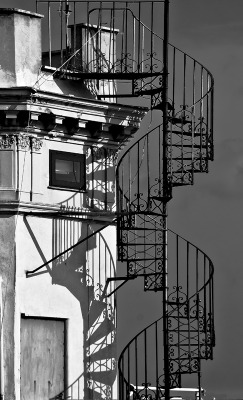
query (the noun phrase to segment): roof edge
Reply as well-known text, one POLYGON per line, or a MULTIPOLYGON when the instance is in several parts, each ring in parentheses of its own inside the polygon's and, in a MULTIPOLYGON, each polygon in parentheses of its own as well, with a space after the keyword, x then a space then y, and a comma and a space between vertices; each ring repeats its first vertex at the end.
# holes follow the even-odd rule
POLYGON ((30 17, 39 18, 43 18, 44 16, 35 12, 27 11, 22 9, 14 8, 0 8, 0 15, 7 14, 7 15, 16 14, 21 14, 26 15, 30 17))

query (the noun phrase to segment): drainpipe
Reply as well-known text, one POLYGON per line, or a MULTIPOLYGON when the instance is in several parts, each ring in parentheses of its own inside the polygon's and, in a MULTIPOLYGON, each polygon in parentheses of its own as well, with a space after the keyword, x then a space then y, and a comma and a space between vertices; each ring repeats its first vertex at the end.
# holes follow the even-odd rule
POLYGON ((32 203, 33 199, 33 138, 31 138, 30 141, 30 152, 31 160, 30 177, 30 200, 32 203))

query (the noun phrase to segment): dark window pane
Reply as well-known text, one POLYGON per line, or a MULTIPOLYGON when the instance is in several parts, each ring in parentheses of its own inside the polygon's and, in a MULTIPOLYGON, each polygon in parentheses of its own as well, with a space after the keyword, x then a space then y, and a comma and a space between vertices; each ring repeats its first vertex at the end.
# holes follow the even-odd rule
POLYGON ((80 162, 75 162, 66 160, 56 159, 55 162, 55 170, 56 180, 62 181, 64 180, 68 182, 73 182, 80 183, 80 162))
POLYGON ((50 185, 59 187, 80 189, 81 190, 85 190, 85 155, 81 154, 73 153, 68 153, 57 151, 50 151, 50 185))

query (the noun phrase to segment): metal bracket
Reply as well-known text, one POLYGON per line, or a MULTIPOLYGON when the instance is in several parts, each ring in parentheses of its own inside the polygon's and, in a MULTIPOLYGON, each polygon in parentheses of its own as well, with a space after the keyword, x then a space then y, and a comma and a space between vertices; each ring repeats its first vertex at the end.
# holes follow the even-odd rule
POLYGON ((134 280, 137 276, 135 274, 134 276, 126 277, 121 277, 107 278, 103 293, 104 293, 102 297, 108 298, 109 297, 125 284, 126 282, 130 280, 134 280), (123 282, 118 286, 110 293, 107 295, 105 295, 107 288, 108 287, 110 282, 115 281, 119 281, 121 280, 125 281, 123 282))

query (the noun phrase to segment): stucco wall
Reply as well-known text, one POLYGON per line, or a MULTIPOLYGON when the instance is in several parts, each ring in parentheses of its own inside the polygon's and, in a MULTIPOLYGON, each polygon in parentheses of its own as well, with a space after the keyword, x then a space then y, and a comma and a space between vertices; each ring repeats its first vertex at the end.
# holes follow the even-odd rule
POLYGON ((35 202, 47 204, 58 204, 67 207, 86 208, 96 210, 106 210, 110 211, 114 210, 115 202, 115 170, 114 161, 115 150, 104 145, 92 145, 68 141, 62 141, 48 138, 42 141, 43 145, 38 151, 32 151, 28 149, 18 149, 16 154, 17 162, 16 160, 17 169, 16 173, 18 182, 17 187, 19 188, 20 198, 23 202, 31 200, 35 202), (84 154, 86 157, 86 190, 82 192, 78 191, 58 188, 50 186, 50 170, 49 166, 50 154, 50 150, 54 150, 79 154, 84 154))
POLYGON ((25 12, 20 12, 9 9, 2 9, 0 12, 0 35, 1 39, 0 54, 1 63, 0 68, 0 75, 1 87, 26 86, 32 86, 36 81, 38 76, 38 72, 41 65, 41 16, 36 14, 25 12))
MULTIPOLYGON (((26 270, 32 270, 51 258, 74 243, 101 227, 100 224, 93 223, 89 225, 85 222, 57 220, 28 217, 19 217, 17 226, 16 239, 16 282, 16 327, 15 331, 16 353, 15 357, 16 365, 16 395, 18 400, 20 393, 20 323, 21 313, 27 316, 38 317, 61 318, 68 320, 67 329, 68 344, 67 342, 68 385, 72 383, 84 370, 84 352, 88 349, 91 353, 94 349, 85 343, 92 329, 96 330, 96 326, 89 326, 88 314, 93 300, 98 301, 105 285, 106 278, 114 274, 114 265, 110 260, 115 257, 115 227, 111 226, 102 231, 102 240, 95 236, 88 241, 73 250, 32 276, 26 279, 26 270), (84 270, 86 275, 84 280, 84 270)), ((106 306, 108 313, 114 306, 114 300, 110 299, 106 306)), ((116 398, 116 384, 112 375, 111 380, 114 392, 114 398, 116 398)), ((84 383, 81 379, 79 386, 82 392, 84 383)), ((106 339, 108 345, 111 341, 111 337, 106 339)), ((107 363, 111 362, 107 353, 107 363)), ((100 319, 104 318, 102 309, 100 319)), ((97 322, 98 328, 101 323, 97 322)))

